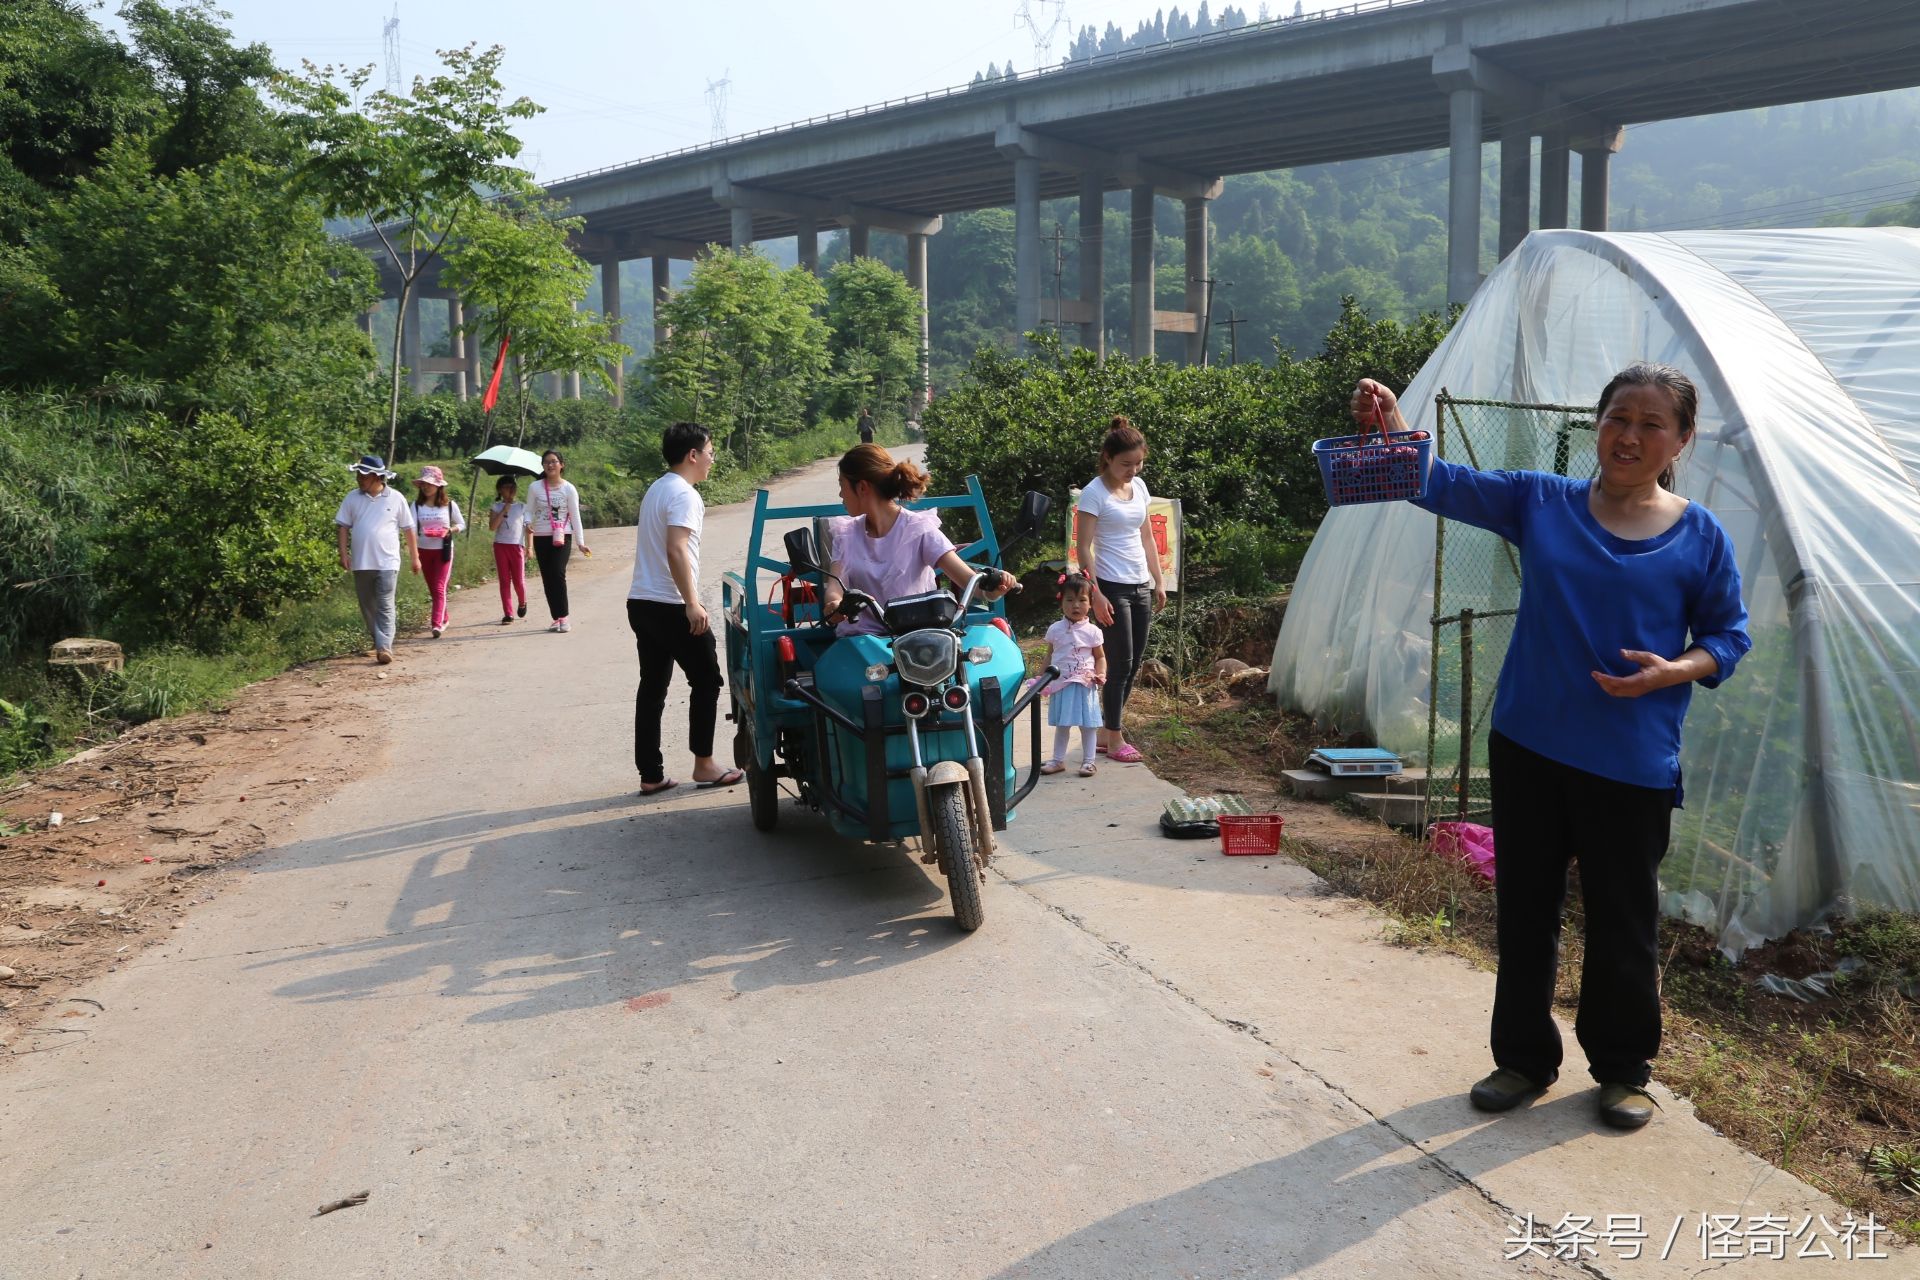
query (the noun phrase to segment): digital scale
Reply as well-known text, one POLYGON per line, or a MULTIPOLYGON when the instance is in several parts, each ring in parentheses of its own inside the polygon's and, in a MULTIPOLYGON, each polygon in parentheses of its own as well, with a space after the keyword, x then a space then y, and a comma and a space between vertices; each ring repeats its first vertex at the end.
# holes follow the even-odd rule
POLYGON ((1325 771, 1335 777, 1397 775, 1402 769, 1400 758, 1394 753, 1382 748, 1320 748, 1314 750, 1307 759, 1308 765, 1325 771))

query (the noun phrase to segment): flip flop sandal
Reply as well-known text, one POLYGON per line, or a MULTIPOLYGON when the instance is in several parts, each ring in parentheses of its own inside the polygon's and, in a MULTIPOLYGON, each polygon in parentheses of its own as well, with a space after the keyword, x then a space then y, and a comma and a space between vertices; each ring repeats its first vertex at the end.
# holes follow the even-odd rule
POLYGON ((713 789, 734 786, 744 779, 744 772, 740 769, 734 768, 728 770, 717 778, 708 781, 695 783, 698 789, 713 789))
POLYGON ((1109 753, 1109 758, 1116 763, 1128 764, 1144 762, 1145 757, 1133 744, 1128 743, 1109 753))
POLYGON ((669 779, 656 784, 641 783, 639 794, 646 796, 656 795, 679 786, 678 781, 669 779))

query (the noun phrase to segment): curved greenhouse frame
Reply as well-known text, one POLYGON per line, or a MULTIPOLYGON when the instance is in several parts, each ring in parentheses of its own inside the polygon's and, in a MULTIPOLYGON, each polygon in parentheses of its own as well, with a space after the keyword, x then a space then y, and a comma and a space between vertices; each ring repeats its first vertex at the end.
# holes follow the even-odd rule
MULTIPOLYGON (((1436 394, 1520 403, 1590 404, 1613 372, 1639 358, 1675 363, 1701 387, 1699 435, 1679 467, 1678 491, 1713 510, 1737 545, 1755 647, 1728 684, 1692 698, 1682 759, 1687 797, 1662 874, 1667 912, 1709 926, 1732 953, 1853 902, 1920 912, 1920 230, 1847 229, 1621 235, 1554 230, 1533 234, 1494 272, 1402 398, 1410 423, 1431 424, 1436 394)), ((1331 510, 1304 561, 1275 650, 1270 688, 1281 701, 1346 729, 1366 727, 1409 760, 1423 760, 1427 748, 1436 518, 1405 503, 1331 510)), ((1545 468, 1546 460, 1521 450, 1502 465, 1545 468)), ((1572 459, 1571 474, 1591 474, 1591 455, 1572 459)), ((1452 436, 1445 456, 1468 462, 1452 436)))

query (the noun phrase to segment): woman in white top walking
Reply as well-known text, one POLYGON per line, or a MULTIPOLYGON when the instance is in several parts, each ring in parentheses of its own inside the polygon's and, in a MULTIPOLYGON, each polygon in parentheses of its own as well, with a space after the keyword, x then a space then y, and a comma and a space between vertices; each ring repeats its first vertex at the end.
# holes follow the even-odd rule
POLYGON ((1122 416, 1114 416, 1101 446, 1099 472, 1080 493, 1075 523, 1077 553, 1082 570, 1090 568, 1094 575, 1093 618, 1104 634, 1108 679, 1102 691, 1101 750, 1117 763, 1139 763, 1144 756, 1123 737, 1122 713, 1145 655, 1151 614, 1166 605, 1160 560, 1147 517, 1150 495, 1140 475, 1146 454, 1145 436, 1122 416))
POLYGON ((531 532, 543 589, 552 620, 549 631, 570 631, 569 604, 566 576, 568 560, 576 542, 583 556, 591 556, 580 517, 577 488, 562 478, 565 462, 560 452, 549 449, 542 456, 543 476, 529 485, 531 532))
POLYGON ((416 483, 417 493, 413 508, 423 575, 430 594, 430 623, 432 636, 438 639, 450 623, 447 598, 453 556, 453 536, 467 527, 457 501, 450 496, 443 472, 436 466, 424 466, 416 483))

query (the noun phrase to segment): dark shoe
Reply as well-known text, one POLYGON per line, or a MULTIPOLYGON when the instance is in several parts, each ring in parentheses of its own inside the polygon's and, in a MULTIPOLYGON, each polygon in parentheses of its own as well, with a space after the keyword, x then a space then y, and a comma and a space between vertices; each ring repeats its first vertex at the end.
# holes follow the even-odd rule
POLYGON ((1615 1129, 1634 1130, 1646 1125, 1659 1105, 1645 1087, 1621 1083, 1608 1083, 1601 1086, 1598 1101, 1599 1116, 1603 1123, 1615 1129))
POLYGON ((1504 1112, 1512 1109, 1540 1094, 1557 1079, 1557 1071, 1544 1082, 1537 1082, 1519 1072, 1505 1068, 1499 1068, 1473 1086, 1469 1095, 1472 1107, 1485 1112, 1504 1112))
POLYGON ((524 603, 518 604, 516 616, 523 619, 527 614, 527 605, 524 603))

